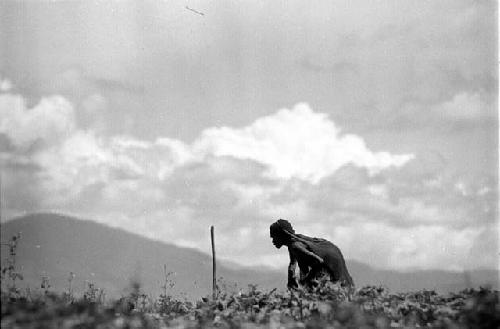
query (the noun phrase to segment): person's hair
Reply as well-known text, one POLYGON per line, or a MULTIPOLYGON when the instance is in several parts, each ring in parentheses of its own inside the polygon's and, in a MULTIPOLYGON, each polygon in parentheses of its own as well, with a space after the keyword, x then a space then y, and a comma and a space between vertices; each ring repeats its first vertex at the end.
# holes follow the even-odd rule
POLYGON ((279 235, 283 234, 283 231, 287 231, 293 234, 295 233, 295 232, 291 224, 291 223, 286 220, 282 219, 280 219, 273 223, 270 227, 270 231, 272 235, 274 235, 279 234, 279 235))

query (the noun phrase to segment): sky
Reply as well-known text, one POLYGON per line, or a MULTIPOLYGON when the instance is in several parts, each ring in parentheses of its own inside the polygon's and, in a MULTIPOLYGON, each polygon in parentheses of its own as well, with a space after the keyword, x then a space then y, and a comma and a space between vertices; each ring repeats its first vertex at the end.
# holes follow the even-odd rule
POLYGON ((287 265, 287 252, 273 248, 268 226, 281 217, 290 221, 298 233, 327 238, 341 248, 345 257, 379 268, 402 270, 427 269, 464 270, 476 268, 498 268, 499 251, 498 192, 498 100, 497 5, 495 1, 228 1, 6 1, 0 2, 0 160, 2 176, 2 222, 30 212, 49 211, 90 219, 158 240, 210 252, 209 227, 215 225, 217 257, 240 264, 275 268, 287 265))

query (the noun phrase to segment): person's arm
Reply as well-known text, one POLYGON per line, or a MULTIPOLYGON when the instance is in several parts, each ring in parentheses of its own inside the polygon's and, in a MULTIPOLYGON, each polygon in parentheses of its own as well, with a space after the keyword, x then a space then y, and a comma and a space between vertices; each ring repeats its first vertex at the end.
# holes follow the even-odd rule
POLYGON ((298 288, 298 284, 296 279, 295 276, 295 270, 297 265, 297 261, 290 251, 289 249, 290 262, 288 268, 288 280, 287 287, 290 289, 298 288))
MULTIPOLYGON (((309 249, 312 242, 297 234, 292 233, 286 230, 282 231, 289 236, 294 242, 292 247, 296 250, 305 255, 314 263, 318 262, 323 265, 324 261, 324 260, 309 249)), ((316 240, 325 241, 327 240, 315 238, 312 240, 316 240)))
POLYGON ((291 246, 296 254, 301 254, 300 258, 305 260, 310 269, 307 273, 302 273, 306 275, 301 275, 300 282, 301 285, 309 283, 313 279, 317 276, 318 272, 322 269, 324 262, 323 258, 308 250, 301 242, 297 242, 291 246))
POLYGON ((303 255, 307 258, 307 261, 310 265, 312 267, 319 265, 322 265, 324 262, 323 258, 322 258, 313 252, 309 251, 303 244, 299 242, 300 243, 294 243, 292 247, 295 251, 297 253, 299 253, 303 255))

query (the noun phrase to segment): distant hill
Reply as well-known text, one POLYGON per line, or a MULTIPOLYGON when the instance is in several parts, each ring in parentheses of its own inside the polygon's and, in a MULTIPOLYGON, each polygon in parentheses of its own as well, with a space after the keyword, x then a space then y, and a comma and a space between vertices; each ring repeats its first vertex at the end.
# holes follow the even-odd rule
MULTIPOLYGON (((54 290, 61 291, 66 289, 70 271, 76 274, 73 285, 76 291, 82 292, 85 280, 94 281, 98 287, 104 288, 108 296, 116 297, 125 294, 132 280, 140 281, 143 290, 156 297, 161 291, 163 280, 163 265, 167 264, 167 270, 176 273, 170 277, 176 283, 171 292, 175 294, 184 293, 190 298, 198 298, 211 292, 212 266, 211 256, 194 249, 183 248, 170 244, 151 240, 116 228, 112 228, 95 222, 54 214, 40 213, 17 218, 2 224, 1 231, 2 244, 18 232, 22 232, 22 238, 19 244, 17 259, 18 265, 23 267, 25 279, 21 285, 39 289, 42 274, 48 275, 54 290)), ((467 274, 443 271, 420 271, 409 273, 402 273, 394 271, 378 270, 361 263, 348 261, 348 266, 357 286, 369 284, 386 286, 392 291, 416 290, 425 288, 438 290, 442 292, 462 289, 468 287, 488 284, 498 290, 498 272, 494 270, 486 270, 474 271, 467 274)), ((279 271, 267 269, 250 268, 222 261, 218 266, 218 276, 222 276, 228 285, 235 283, 245 289, 248 283, 257 284, 263 289, 286 288, 286 268, 279 271)), ((8 254, 7 248, 2 247, 2 266, 8 254)))
MULTIPOLYGON (((194 249, 178 247, 174 245, 151 240, 141 236, 94 222, 61 215, 42 213, 17 218, 2 224, 1 235, 2 244, 19 231, 23 233, 18 247, 17 264, 23 267, 24 281, 32 287, 40 287, 42 273, 47 274, 54 289, 63 291, 68 285, 68 279, 70 271, 76 274, 72 285, 82 291, 85 279, 94 281, 98 287, 104 287, 108 295, 117 296, 122 295, 133 280, 139 281, 144 290, 155 295, 159 294, 164 280, 164 263, 168 270, 176 273, 170 277, 175 283, 173 293, 185 293, 191 298, 211 293, 212 277, 212 257, 194 249)), ((218 277, 222 276, 228 285, 235 283, 246 288, 247 284, 254 283, 264 288, 286 285, 283 273, 271 271, 262 272, 255 269, 241 267, 233 269, 218 263, 217 273, 218 277)), ((2 247, 2 265, 8 254, 7 248, 2 247)))

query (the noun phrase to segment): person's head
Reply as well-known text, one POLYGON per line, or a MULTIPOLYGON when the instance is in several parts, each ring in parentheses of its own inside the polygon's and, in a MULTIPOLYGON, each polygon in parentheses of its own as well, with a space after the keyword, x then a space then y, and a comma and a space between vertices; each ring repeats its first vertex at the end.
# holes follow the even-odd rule
POLYGON ((272 242, 279 250, 283 245, 287 245, 291 242, 290 235, 285 232, 286 231, 292 234, 296 233, 295 232, 291 224, 286 220, 280 219, 274 223, 270 227, 270 237, 272 238, 272 242))

